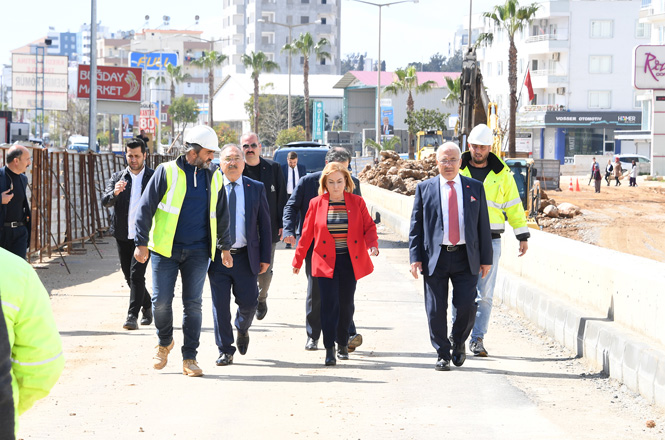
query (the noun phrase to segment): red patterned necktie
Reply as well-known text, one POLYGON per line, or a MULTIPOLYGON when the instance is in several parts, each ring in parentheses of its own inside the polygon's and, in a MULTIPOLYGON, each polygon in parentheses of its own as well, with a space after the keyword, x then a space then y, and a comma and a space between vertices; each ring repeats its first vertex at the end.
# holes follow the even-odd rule
POLYGON ((460 239, 459 227, 458 206, 458 202, 453 180, 447 182, 450 186, 450 190, 448 194, 449 239, 452 245, 456 245, 460 239))

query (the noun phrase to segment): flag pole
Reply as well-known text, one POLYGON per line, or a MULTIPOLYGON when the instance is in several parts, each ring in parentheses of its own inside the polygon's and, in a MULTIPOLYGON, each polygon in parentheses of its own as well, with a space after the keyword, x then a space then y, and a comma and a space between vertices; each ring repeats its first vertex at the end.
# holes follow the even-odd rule
POLYGON ((519 94, 518 95, 517 99, 517 103, 519 103, 524 85, 524 83, 526 79, 526 75, 528 74, 529 70, 529 68, 527 67, 522 83, 519 94))

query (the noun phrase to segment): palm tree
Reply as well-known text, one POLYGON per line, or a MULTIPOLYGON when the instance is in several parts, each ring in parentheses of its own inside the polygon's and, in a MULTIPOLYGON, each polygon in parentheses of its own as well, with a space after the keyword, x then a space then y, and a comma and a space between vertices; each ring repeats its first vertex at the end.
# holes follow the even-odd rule
MULTIPOLYGON (((384 93, 396 95, 401 92, 408 94, 407 103, 407 115, 414 111, 414 106, 413 93, 417 94, 427 92, 438 84, 434 81, 427 81, 421 84, 418 83, 416 68, 413 65, 404 69, 397 69, 394 73, 395 78, 392 83, 384 88, 384 93)), ((413 139, 414 133, 409 132, 409 159, 415 159, 415 151, 413 139)))
MULTIPOLYGON (((168 76, 170 80, 170 102, 173 103, 175 99, 175 86, 178 84, 191 78, 191 75, 182 72, 182 66, 175 66, 170 63, 166 65, 166 71, 168 76)), ((174 120, 175 119, 171 118, 171 136, 175 137, 174 124, 174 120)))
POLYGON ((211 51, 204 52, 201 58, 192 61, 192 65, 208 71, 209 94, 208 103, 208 124, 211 128, 213 125, 213 108, 214 86, 214 71, 216 67, 221 65, 228 57, 214 50, 209 50, 211 51))
POLYGON ((303 59, 304 96, 306 117, 305 118, 305 127, 307 140, 311 140, 310 114, 309 111, 309 84, 308 80, 309 72, 309 57, 314 56, 316 60, 332 59, 330 53, 324 50, 325 46, 329 46, 329 42, 326 38, 322 38, 315 44, 311 34, 308 32, 300 35, 299 38, 287 44, 282 47, 282 52, 287 52, 293 55, 301 55, 303 59))
POLYGON ((458 125, 459 123, 459 118, 461 114, 461 104, 462 106, 461 97, 461 76, 455 79, 445 76, 444 78, 446 82, 447 86, 449 90, 449 94, 442 100, 446 103, 457 103, 458 107, 458 125))
MULTIPOLYGON (((515 157, 516 122, 517 102, 517 51, 514 40, 515 34, 519 31, 523 31, 530 23, 534 17, 540 6, 535 3, 525 7, 520 7, 518 0, 506 0, 505 4, 501 6, 495 6, 493 11, 484 13, 483 16, 493 21, 495 26, 504 29, 508 36, 509 40, 508 65, 508 79, 510 94, 509 127, 509 157, 515 157)), ((491 45, 493 39, 491 34, 487 33, 480 36, 478 42, 485 42, 491 45)))
POLYGON ((261 51, 257 52, 252 51, 250 54, 244 54, 242 57, 242 63, 246 69, 251 69, 251 76, 254 82, 254 86, 253 103, 254 107, 253 132, 258 134, 259 130, 259 77, 262 72, 270 73, 279 69, 279 65, 275 62, 268 59, 265 53, 261 51))

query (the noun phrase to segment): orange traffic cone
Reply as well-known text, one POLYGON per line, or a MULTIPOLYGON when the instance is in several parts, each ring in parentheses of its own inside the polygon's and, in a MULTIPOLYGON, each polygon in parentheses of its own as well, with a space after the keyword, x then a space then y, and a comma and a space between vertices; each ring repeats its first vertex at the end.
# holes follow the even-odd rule
POLYGON ((569 191, 574 191, 573 185, 572 178, 570 178, 569 191))
POLYGON ((580 179, 576 178, 576 185, 575 190, 576 192, 580 192, 579 180, 580 179))

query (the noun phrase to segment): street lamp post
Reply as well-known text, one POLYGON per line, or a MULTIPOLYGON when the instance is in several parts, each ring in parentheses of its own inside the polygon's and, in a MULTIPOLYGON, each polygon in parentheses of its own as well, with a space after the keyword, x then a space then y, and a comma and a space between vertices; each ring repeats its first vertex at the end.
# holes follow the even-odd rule
MULTIPOLYGON (((292 54, 289 50, 288 57, 288 90, 287 107, 288 117, 287 122, 289 130, 292 126, 292 115, 291 92, 291 80, 292 58, 292 54)), ((289 37, 288 44, 290 45, 292 42, 292 29, 297 27, 304 26, 311 24, 320 24, 321 22, 319 19, 311 23, 291 24, 287 24, 271 21, 267 21, 264 19, 258 19, 257 22, 264 23, 271 23, 280 26, 288 28, 289 32, 289 37)), ((307 114, 308 112, 306 108, 305 112, 307 117, 309 117, 307 114)))
POLYGON ((378 37, 378 52, 377 75, 377 91, 375 124, 376 138, 376 142, 380 144, 381 136, 380 132, 381 120, 381 108, 380 104, 381 98, 381 27, 382 7, 389 6, 401 3, 418 3, 420 0, 402 0, 381 4, 363 0, 351 0, 358 2, 379 7, 378 24, 379 28, 378 37))

